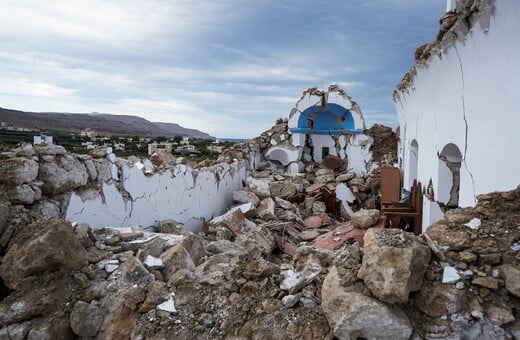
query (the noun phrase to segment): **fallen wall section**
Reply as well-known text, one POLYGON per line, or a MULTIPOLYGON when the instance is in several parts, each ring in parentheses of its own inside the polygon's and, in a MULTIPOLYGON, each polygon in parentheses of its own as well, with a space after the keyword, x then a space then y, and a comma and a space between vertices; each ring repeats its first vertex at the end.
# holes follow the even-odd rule
POLYGON ((30 210, 44 216, 64 218, 72 222, 88 223, 92 228, 140 226, 148 227, 163 219, 174 219, 183 224, 192 231, 197 231, 204 220, 209 220, 223 213, 232 202, 232 192, 241 189, 246 178, 246 161, 236 161, 195 169, 179 163, 173 158, 153 164, 149 159, 142 160, 132 156, 128 160, 117 158, 110 148, 93 149, 89 155, 68 154, 63 147, 55 145, 34 147, 26 145, 10 152, 0 153, 0 182, 10 203, 22 209, 30 210))
POLYGON ((163 172, 148 175, 136 166, 122 165, 122 171, 123 177, 121 182, 123 190, 118 189, 116 182, 108 183, 103 183, 101 191, 91 190, 72 193, 66 213, 66 220, 88 223, 92 227, 115 226, 154 225, 156 221, 172 218, 179 222, 183 223, 186 228, 194 231, 198 230, 203 220, 209 220, 225 211, 232 201, 232 192, 241 188, 246 176, 245 166, 238 163, 228 164, 223 163, 213 167, 196 170, 185 165, 181 165, 163 172))

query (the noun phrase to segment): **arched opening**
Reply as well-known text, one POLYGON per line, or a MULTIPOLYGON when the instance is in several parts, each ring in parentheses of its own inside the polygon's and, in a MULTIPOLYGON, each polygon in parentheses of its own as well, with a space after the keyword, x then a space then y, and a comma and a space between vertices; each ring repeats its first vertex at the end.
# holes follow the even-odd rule
POLYGON ((325 107, 313 106, 304 110, 299 117, 297 127, 291 129, 291 133, 307 133, 316 134, 339 135, 347 131, 354 134, 358 134, 362 132, 361 129, 356 129, 354 119, 351 112, 347 109, 337 104, 327 103, 325 107))
POLYGON ((459 200, 460 178, 460 170, 462 159, 462 155, 459 148, 454 143, 449 143, 444 147, 439 155, 438 170, 438 180, 437 201, 444 204, 449 207, 457 207, 459 200))
POLYGON ((414 179, 417 179, 418 165, 418 154, 419 146, 418 148, 418 143, 415 139, 411 141, 409 152, 409 178, 409 187, 411 187, 413 183, 414 179))

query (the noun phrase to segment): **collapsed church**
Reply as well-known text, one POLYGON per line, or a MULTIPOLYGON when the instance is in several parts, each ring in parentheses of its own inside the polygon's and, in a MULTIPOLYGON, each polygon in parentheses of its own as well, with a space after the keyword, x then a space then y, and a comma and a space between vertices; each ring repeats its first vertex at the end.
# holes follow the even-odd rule
POLYGON ((520 186, 517 129, 520 119, 514 110, 520 105, 518 45, 520 2, 513 0, 449 0, 436 41, 416 49, 416 62, 393 92, 399 123, 397 132, 377 124, 367 129, 360 106, 339 86, 306 90, 285 119, 279 119, 273 127, 252 140, 224 151, 216 162, 206 161, 193 165, 160 149, 148 159, 117 157, 111 148, 96 148, 88 154, 71 154, 59 145, 23 145, 0 155, 0 339, 60 338, 129 339, 168 338, 199 339, 520 339, 520 186), (413 224, 413 233, 385 225, 396 217, 413 224), (397 202, 405 198, 404 191, 411 191, 409 202, 397 202))

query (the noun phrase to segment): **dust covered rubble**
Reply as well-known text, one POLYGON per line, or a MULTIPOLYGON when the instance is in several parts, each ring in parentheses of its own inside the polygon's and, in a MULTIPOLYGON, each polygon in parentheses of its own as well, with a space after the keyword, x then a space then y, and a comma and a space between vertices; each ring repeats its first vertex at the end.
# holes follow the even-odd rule
POLYGON ((320 235, 332 234, 331 242, 336 245, 334 231, 341 228, 352 229, 337 217, 322 213, 306 215, 305 203, 297 204, 274 196, 274 210, 267 215, 260 215, 261 199, 250 194, 236 193, 237 207, 209 222, 199 236, 172 219, 156 223, 154 233, 135 228, 117 229, 92 229, 86 224, 73 224, 58 218, 48 218, 29 212, 7 218, 3 224, 15 225, 7 247, 1 255, 0 336, 7 338, 72 338, 76 336, 96 338, 194 338, 203 339, 270 338, 308 339, 397 338, 444 338, 507 339, 518 335, 519 260, 520 236, 519 226, 520 188, 510 192, 481 195, 476 208, 448 211, 444 220, 432 225, 423 237, 399 230, 374 227, 364 229, 363 248, 356 237, 352 237, 340 247, 317 246, 300 238, 305 231, 317 230, 320 235), (452 267, 460 276, 456 282, 442 283, 444 270, 452 267), (295 219, 282 219, 286 210, 294 210, 295 219), (470 220, 480 220, 478 229, 470 220), (286 245, 295 241, 293 249, 286 245))
MULTIPOLYGON (((21 170, 6 175, 0 198, 0 338, 156 338, 238 339, 245 338, 330 339, 383 338, 438 338, 507 339, 520 337, 518 317, 520 290, 520 187, 513 191, 481 195, 475 208, 447 211, 445 219, 430 226, 425 234, 418 237, 397 229, 385 229, 377 211, 378 169, 361 178, 333 160, 319 164, 307 164, 302 175, 289 175, 269 166, 256 172, 246 180, 247 186, 232 193, 234 203, 227 212, 203 223, 200 233, 196 234, 185 229, 182 224, 170 219, 157 222, 151 229, 133 228, 93 228, 83 223, 70 223, 58 217, 45 217, 30 209, 22 209, 10 196, 7 188, 36 181, 30 162, 21 161, 21 170)), ((20 158, 32 157, 29 147, 20 158)), ((49 186, 45 193, 59 189, 49 186)))

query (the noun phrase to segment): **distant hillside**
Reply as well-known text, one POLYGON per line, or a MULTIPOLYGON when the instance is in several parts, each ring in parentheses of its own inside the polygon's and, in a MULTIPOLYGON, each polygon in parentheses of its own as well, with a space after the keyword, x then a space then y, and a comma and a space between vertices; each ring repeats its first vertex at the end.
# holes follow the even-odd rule
POLYGON ((115 135, 163 136, 168 137, 172 137, 177 135, 203 139, 215 139, 207 133, 198 130, 185 128, 173 123, 154 123, 138 116, 92 113, 88 114, 82 113, 61 113, 43 112, 39 113, 19 111, 15 110, 0 108, 0 122, 6 122, 16 127, 35 128, 43 130, 57 130, 77 132, 90 128, 100 134, 115 135))

